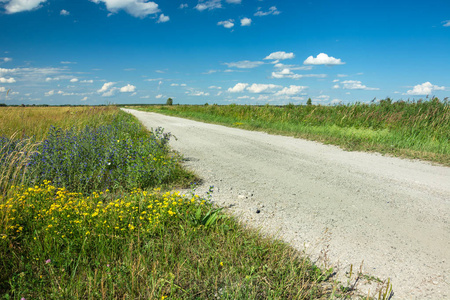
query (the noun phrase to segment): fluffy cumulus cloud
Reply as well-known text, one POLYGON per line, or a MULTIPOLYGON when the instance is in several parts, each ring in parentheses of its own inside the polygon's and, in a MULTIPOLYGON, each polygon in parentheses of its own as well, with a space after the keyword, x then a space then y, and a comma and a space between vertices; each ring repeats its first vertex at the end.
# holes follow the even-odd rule
POLYGON ((60 11, 60 15, 66 16, 70 15, 70 12, 64 9, 63 9, 60 11))
POLYGON ((252 21, 250 18, 243 18, 239 21, 241 22, 241 26, 250 26, 252 21))
POLYGON ((295 57, 294 53, 287 53, 283 51, 277 51, 279 52, 274 52, 264 58, 266 60, 277 60, 292 59, 295 57))
POLYGON ((447 20, 442 22, 444 27, 450 27, 450 20, 447 20))
POLYGON ((404 94, 409 95, 430 95, 433 91, 440 90, 445 90, 445 88, 444 86, 440 86, 434 85, 429 82, 427 82, 414 86, 412 90, 409 90, 404 94))
POLYGON ((182 9, 183 9, 188 7, 188 4, 184 3, 185 4, 180 4, 179 8, 182 9))
POLYGON ((69 81, 72 83, 78 82, 80 80, 76 78, 73 78, 69 81))
POLYGON ((240 4, 241 2, 241 0, 226 0, 227 3, 236 4, 240 4))
POLYGON ((98 93, 103 93, 110 89, 115 83, 113 82, 108 82, 104 84, 101 89, 97 90, 98 93))
MULTIPOLYGON (((362 84, 361 81, 353 80, 347 80, 341 82, 343 86, 342 87, 343 89, 358 90, 379 90, 379 88, 372 88, 362 84)), ((340 88, 338 87, 340 86, 336 85, 332 88, 340 88)))
POLYGON ((299 94, 308 87, 304 86, 290 85, 289 87, 285 87, 281 90, 276 93, 275 95, 279 96, 284 95, 295 95, 299 94))
POLYGON ((217 24, 217 25, 222 26, 226 28, 230 28, 234 27, 234 20, 232 19, 228 19, 230 20, 223 21, 219 21, 217 24))
POLYGON ((6 4, 4 7, 6 11, 6 13, 11 14, 25 11, 29 11, 31 10, 40 8, 42 3, 46 2, 46 0, 9 0, 11 1, 5 0, 7 1, 3 0, 1 2, 6 2, 6 4))
POLYGON ((226 65, 231 68, 232 67, 234 67, 244 69, 248 69, 255 68, 265 63, 261 62, 262 61, 251 61, 245 60, 243 61, 234 62, 228 63, 223 63, 226 65))
POLYGON ((158 13, 160 10, 155 2, 150 1, 146 0, 90 0, 93 2, 98 4, 101 3, 105 4, 108 11, 112 13, 116 13, 120 10, 123 10, 133 16, 143 18, 149 15, 158 13))
POLYGON ((6 78, 0 77, 0 83, 15 83, 16 81, 15 79, 11 77, 12 78, 6 78))
POLYGON ((221 8, 221 0, 210 0, 206 1, 199 1, 199 2, 194 8, 198 10, 198 11, 211 10, 219 8, 221 8))
POLYGON ((120 92, 124 93, 129 92, 127 93, 131 92, 135 92, 136 88, 134 85, 127 84, 127 85, 121 88, 120 87, 120 92))
POLYGON ((346 64, 340 60, 342 59, 337 59, 324 53, 321 53, 316 56, 318 57, 309 56, 304 62, 305 65, 337 65, 346 64))
POLYGON ((252 93, 261 93, 269 91, 276 88, 280 88, 280 86, 272 84, 255 84, 255 83, 253 84, 247 88, 248 91, 252 93))
POLYGON ((228 89, 228 92, 234 93, 239 92, 243 92, 248 85, 247 83, 238 83, 233 87, 228 89))
POLYGON ((9 62, 12 61, 12 58, 6 57, 1 57, 0 60, 0 64, 3 63, 9 62))
POLYGON ((157 22, 160 23, 168 22, 170 19, 169 17, 163 14, 161 14, 157 22))
POLYGON ((254 16, 260 16, 275 15, 279 15, 280 13, 276 7, 277 6, 271 6, 268 11, 262 11, 260 7, 258 8, 256 14, 255 12, 254 16))

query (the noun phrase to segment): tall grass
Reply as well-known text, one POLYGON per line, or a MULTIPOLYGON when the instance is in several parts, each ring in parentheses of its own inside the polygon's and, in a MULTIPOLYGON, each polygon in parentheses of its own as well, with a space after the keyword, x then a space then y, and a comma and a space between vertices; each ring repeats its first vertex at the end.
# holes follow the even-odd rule
POLYGON ((134 188, 152 188, 175 181, 184 175, 191 176, 181 168, 178 156, 170 156, 168 145, 170 135, 159 128, 149 132, 145 131, 141 125, 132 121, 130 115, 120 112, 111 120, 109 125, 102 125, 98 127, 86 126, 82 128, 72 127, 68 129, 64 129, 51 126, 44 140, 36 143, 32 137, 18 140, 5 138, 0 139, 1 157, 0 166, 2 170, 1 187, 4 192, 8 186, 13 185, 20 177, 20 183, 32 186, 39 184, 46 180, 51 180, 57 187, 64 187, 74 192, 89 193, 93 191, 100 191, 108 189, 112 191, 128 191, 134 188))
POLYGON ((16 134, 18 138, 29 137, 33 136, 37 140, 43 139, 46 135, 50 126, 61 127, 59 128, 67 129, 72 127, 83 128, 86 126, 97 127, 108 123, 120 110, 115 106, 100 106, 94 107, 89 107, 0 107, 0 136, 9 136, 16 134))
POLYGON ((379 103, 367 104, 358 103, 354 104, 333 106, 322 106, 318 105, 302 106, 289 105, 283 106, 268 106, 234 105, 220 106, 216 105, 194 106, 176 106, 146 107, 141 109, 157 111, 168 114, 250 129, 290 135, 339 145, 348 150, 362 150, 375 151, 413 158, 419 158, 450 165, 450 106, 447 100, 441 101, 434 97, 429 101, 407 102, 401 101, 393 102, 389 99, 384 100, 379 103))

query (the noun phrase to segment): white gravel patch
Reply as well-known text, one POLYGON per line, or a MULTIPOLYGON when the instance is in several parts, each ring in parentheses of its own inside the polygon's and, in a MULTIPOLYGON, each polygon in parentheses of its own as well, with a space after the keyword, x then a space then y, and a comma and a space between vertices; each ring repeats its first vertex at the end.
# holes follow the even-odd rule
POLYGON ((230 211, 253 226, 262 228, 264 232, 274 234, 301 250, 305 250, 314 258, 326 256, 329 262, 343 274, 353 264, 355 272, 363 261, 363 272, 384 279, 390 278, 394 289, 394 299, 450 299, 450 168, 432 165, 426 162, 406 160, 369 153, 344 151, 337 147, 299 139, 209 124, 157 114, 124 109, 134 115, 148 128, 162 127, 176 136, 170 143, 173 149, 182 153, 187 160, 185 165, 198 174, 205 181, 198 191, 205 192, 214 185, 213 200, 221 206, 230 207, 230 211))

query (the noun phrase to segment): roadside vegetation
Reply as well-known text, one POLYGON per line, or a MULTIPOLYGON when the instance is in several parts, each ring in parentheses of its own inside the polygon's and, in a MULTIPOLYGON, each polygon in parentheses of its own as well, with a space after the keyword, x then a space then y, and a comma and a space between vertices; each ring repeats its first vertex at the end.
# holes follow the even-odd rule
MULTIPOLYGON (((172 189, 185 186, 196 180, 195 176, 181 167, 179 155, 171 152, 167 143, 171 136, 159 128, 148 132, 129 115, 110 105, 102 108, 0 108, 0 263, 0 294, 3 299, 252 299, 329 299, 349 296, 355 293, 354 285, 364 277, 359 273, 344 284, 333 281, 333 269, 321 269, 299 252, 285 244, 247 228, 212 204, 210 193, 201 198, 193 191, 184 195, 172 189)), ((379 299, 389 295, 390 284, 380 284, 379 299)))
POLYGON ((252 130, 259 130, 271 133, 288 135, 322 142, 337 145, 347 150, 360 151, 373 151, 402 157, 422 159, 450 166, 450 104, 447 99, 441 100, 434 98, 424 101, 409 102, 401 101, 394 102, 388 98, 377 103, 365 104, 360 103, 345 105, 328 106, 314 105, 258 106, 246 105, 195 105, 149 106, 138 108, 147 111, 151 111, 208 122, 252 130))

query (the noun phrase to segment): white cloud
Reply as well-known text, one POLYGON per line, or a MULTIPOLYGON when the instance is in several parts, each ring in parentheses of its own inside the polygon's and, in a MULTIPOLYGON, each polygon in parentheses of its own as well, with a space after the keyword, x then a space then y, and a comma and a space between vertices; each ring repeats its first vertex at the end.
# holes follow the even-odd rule
POLYGON ((63 9, 60 11, 60 15, 66 16, 70 15, 70 12, 64 9, 63 9))
MULTIPOLYGON (((3 57, 1 58, 0 59, 0 63, 4 63, 12 61, 12 58, 7 57, 3 57)), ((1 0, 0 1, 1 3, 1 0)))
POLYGON ((281 90, 276 93, 275 95, 279 96, 282 95, 295 95, 300 93, 307 88, 306 86, 302 86, 290 85, 289 87, 285 87, 281 90))
POLYGON ((136 88, 134 85, 127 84, 127 85, 121 88, 120 87, 120 92, 124 93, 127 92, 135 92, 136 88))
POLYGON ((241 92, 245 90, 245 88, 249 85, 246 83, 238 83, 233 87, 228 89, 228 92, 234 93, 239 92, 241 92))
MULTIPOLYGON (((40 8, 42 3, 46 2, 46 0, 11 0, 10 2, 5 5, 6 13, 11 14, 25 11, 29 11, 31 10, 40 8)), ((8 0, 2 0, 1 2, 8 2, 8 0)))
POLYGON ((408 90, 406 93, 406 95, 430 95, 433 91, 440 90, 445 90, 445 86, 440 86, 434 85, 429 82, 427 82, 414 86, 412 90, 408 90))
POLYGON ((87 95, 86 97, 83 98, 79 101, 84 101, 88 100, 88 99, 87 95))
POLYGON ((344 77, 348 77, 348 75, 344 74, 337 74, 337 77, 343 78, 344 77))
POLYGON ((6 88, 4 87, 0 87, 0 92, 6 92, 6 88))
POLYGON ((210 94, 206 92, 206 93, 202 91, 193 91, 189 94, 192 96, 209 96, 210 94))
POLYGON ((269 84, 253 84, 246 89, 252 93, 261 93, 272 89, 281 87, 279 85, 269 84))
POLYGON ((217 9, 222 7, 221 4, 221 0, 212 0, 204 1, 200 0, 199 2, 194 8, 200 11, 217 9))
POLYGON ((450 20, 447 20, 442 22, 444 27, 450 27, 450 20))
POLYGON ((216 86, 209 86, 209 89, 220 89, 218 90, 222 89, 222 87, 216 86))
POLYGON ((165 14, 161 14, 157 22, 158 23, 162 23, 167 22, 171 19, 169 17, 164 15, 165 14))
POLYGON ((226 0, 227 3, 238 4, 242 3, 241 2, 241 0, 226 0))
POLYGON ((188 4, 184 3, 186 4, 180 4, 179 8, 182 9, 189 7, 188 6, 188 4))
POLYGON ((64 61, 59 62, 62 64, 78 64, 76 62, 64 61))
POLYGON ((257 67, 263 64, 264 64, 264 62, 258 61, 251 61, 246 60, 242 61, 227 63, 223 63, 226 65, 231 68, 232 67, 234 67, 244 69, 249 69, 257 67))
POLYGON ((222 26, 224 26, 226 28, 230 28, 234 27, 234 20, 232 19, 228 19, 230 20, 222 21, 218 22, 217 25, 222 26))
POLYGON ((342 59, 337 59, 328 55, 324 53, 319 53, 315 59, 313 56, 309 56, 304 62, 304 64, 308 65, 337 65, 346 64, 340 60, 342 59))
POLYGON ((102 93, 105 92, 112 87, 115 83, 113 82, 108 82, 104 84, 101 89, 97 90, 98 93, 102 93))
POLYGON ((335 89, 339 89, 340 87, 340 85, 338 84, 336 84, 331 88, 335 89))
POLYGON ((328 75, 324 74, 296 74, 290 71, 290 69, 286 68, 285 68, 280 71, 276 72, 272 72, 272 78, 278 78, 276 79, 287 78, 295 79, 306 78, 315 78, 313 77, 320 78, 324 78, 328 75))
POLYGON ((113 96, 118 89, 119 88, 113 88, 108 91, 102 94, 102 97, 109 97, 113 96))
POLYGON ((11 77, 12 78, 5 79, 7 78, 0 77, 0 83, 15 83, 16 81, 15 79, 11 77))
POLYGON ((328 101, 330 98, 330 96, 326 95, 321 95, 312 99, 315 101, 321 102, 324 101, 328 101))
POLYGON ((368 87, 362 84, 361 81, 351 80, 347 80, 341 82, 343 86, 342 88, 344 89, 357 90, 379 90, 379 88, 374 88, 368 87))
POLYGON ((332 82, 334 83, 339 82, 339 79, 334 79, 332 82))
POLYGON ((73 83, 80 81, 78 80, 80 79, 75 78, 73 78, 69 81, 73 83))
POLYGON ((252 21, 250 18, 243 18, 239 21, 241 22, 241 26, 250 26, 252 21))
POLYGON ((274 15, 279 15, 280 13, 281 12, 277 10, 276 6, 273 6, 269 8, 269 11, 265 12, 262 11, 260 7, 258 8, 256 14, 255 12, 254 16, 261 16, 274 15))
POLYGON ((108 11, 112 13, 116 13, 120 10, 123 10, 135 17, 143 18, 151 14, 155 14, 161 11, 159 10, 158 5, 154 2, 146 0, 90 0, 96 4, 100 3, 104 3, 108 11))
POLYGON ((51 90, 47 92, 46 91, 45 96, 51 96, 55 94, 55 90, 51 90))
POLYGON ((80 81, 80 83, 92 83, 95 81, 91 80, 84 80, 80 81))
POLYGON ((162 98, 164 96, 161 94, 157 95, 156 94, 155 98, 158 99, 162 98))
POLYGON ((287 53, 283 51, 277 51, 279 52, 274 52, 264 58, 264 59, 277 60, 292 59, 295 57, 294 53, 287 53))

